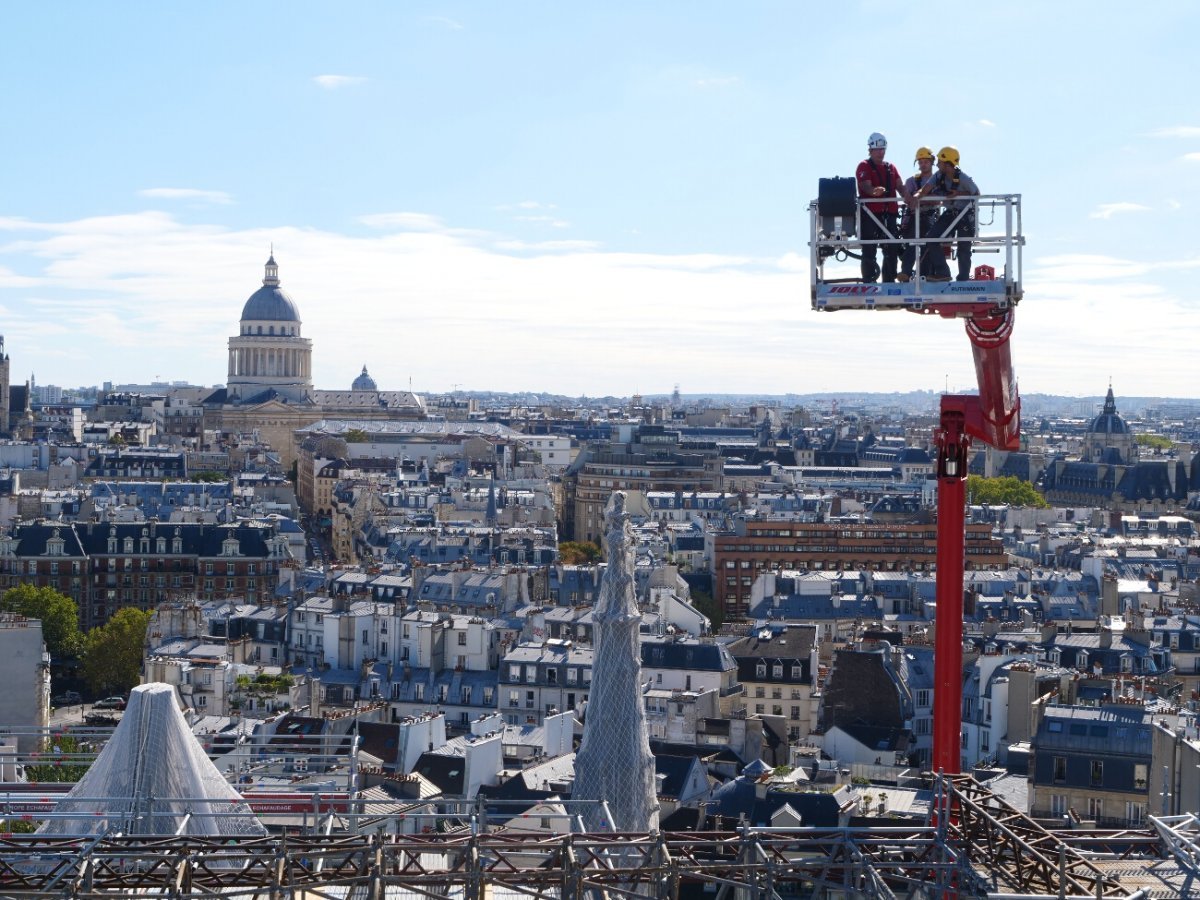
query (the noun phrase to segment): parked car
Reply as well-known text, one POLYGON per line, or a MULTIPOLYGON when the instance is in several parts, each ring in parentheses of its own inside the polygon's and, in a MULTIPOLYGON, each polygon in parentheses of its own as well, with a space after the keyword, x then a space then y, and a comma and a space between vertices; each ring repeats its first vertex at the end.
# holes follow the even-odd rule
POLYGON ((126 707, 126 701, 123 697, 117 696, 105 698, 95 702, 92 709, 124 710, 126 707))
POLYGON ((65 691, 64 693, 52 698, 51 702, 54 707, 62 707, 81 704, 82 700, 81 696, 78 692, 72 691, 65 691))

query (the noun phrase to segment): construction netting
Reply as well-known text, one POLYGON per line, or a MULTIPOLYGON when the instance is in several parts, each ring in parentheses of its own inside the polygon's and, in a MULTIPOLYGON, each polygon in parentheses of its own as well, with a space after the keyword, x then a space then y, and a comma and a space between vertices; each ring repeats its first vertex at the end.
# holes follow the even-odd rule
POLYGON ((229 785, 194 737, 180 709, 175 689, 167 684, 146 684, 133 689, 120 723, 94 763, 58 805, 54 814, 38 830, 39 834, 74 835, 113 833, 134 835, 263 836, 266 831, 234 788, 229 785))
POLYGON ((593 674, 582 741, 576 758, 573 800, 593 800, 582 814, 587 831, 649 832, 659 827, 654 762, 650 749, 643 700, 639 635, 641 616, 637 606, 634 583, 635 550, 623 492, 613 492, 605 512, 605 546, 607 562, 594 614, 594 641, 593 674))

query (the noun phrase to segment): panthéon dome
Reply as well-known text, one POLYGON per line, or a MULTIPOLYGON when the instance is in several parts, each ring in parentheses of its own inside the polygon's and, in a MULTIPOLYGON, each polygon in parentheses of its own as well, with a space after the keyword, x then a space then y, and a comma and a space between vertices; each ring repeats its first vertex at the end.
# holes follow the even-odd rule
POLYGON ((301 322, 298 310, 292 299, 281 289, 277 265, 272 255, 266 263, 262 287, 253 293, 246 302, 241 315, 241 321, 270 322, 301 322))

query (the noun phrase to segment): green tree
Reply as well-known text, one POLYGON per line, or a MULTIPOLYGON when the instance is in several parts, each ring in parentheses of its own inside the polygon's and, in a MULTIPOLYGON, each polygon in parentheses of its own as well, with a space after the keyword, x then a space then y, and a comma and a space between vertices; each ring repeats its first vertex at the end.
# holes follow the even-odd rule
POLYGON ((358 443, 367 443, 369 439, 367 434, 363 429, 353 428, 345 432, 344 439, 347 444, 358 443))
POLYGON ((710 620, 710 630, 715 633, 719 630, 724 621, 724 611, 711 594, 698 588, 692 587, 689 592, 692 605, 710 620))
POLYGON ((1138 446, 1142 446, 1157 450, 1170 450, 1173 445, 1173 441, 1168 437, 1164 435, 1145 433, 1140 433, 1135 435, 1135 441, 1138 446))
POLYGON ((38 783, 75 783, 86 773, 91 764, 84 759, 90 755, 76 736, 65 734, 56 734, 45 740, 40 751, 37 755, 39 762, 26 765, 25 770, 28 781, 38 783))
POLYGON ((600 559, 601 549, 597 543, 588 541, 567 541, 559 544, 559 561, 566 565, 591 565, 600 559))
POLYGON ((191 475, 190 480, 195 482, 214 483, 220 483, 228 480, 228 475, 215 470, 201 470, 191 475))
POLYGON ((76 654, 79 650, 81 637, 78 626, 78 610, 76 602, 71 598, 49 587, 40 587, 30 583, 22 583, 6 591, 0 599, 0 607, 5 611, 41 621, 44 641, 51 656, 57 660, 76 654))
POLYGON ((1009 476, 993 478, 971 475, 968 476, 967 491, 969 502, 973 504, 1004 505, 1020 507, 1046 508, 1049 504, 1031 483, 1009 476))
POLYGON ((146 635, 151 613, 132 607, 124 607, 116 612, 106 624, 93 629, 86 634, 82 658, 83 676, 93 691, 102 694, 118 693, 124 694, 140 682, 146 635))

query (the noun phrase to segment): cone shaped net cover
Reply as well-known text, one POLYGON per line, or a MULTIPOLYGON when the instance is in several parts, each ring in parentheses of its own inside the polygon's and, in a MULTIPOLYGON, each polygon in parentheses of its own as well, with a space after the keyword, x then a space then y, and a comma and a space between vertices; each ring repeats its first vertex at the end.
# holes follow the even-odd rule
POLYGON ((607 507, 605 521, 607 563, 593 617, 595 638, 592 685, 588 700, 584 733, 576 759, 572 799, 593 801, 581 814, 587 831, 609 830, 644 832, 658 828, 654 761, 650 749, 642 695, 639 633, 641 620, 634 593, 634 547, 623 492, 613 492, 607 507), (607 801, 612 824, 608 822, 600 801, 607 801))
POLYGON ((45 821, 38 834, 86 835, 110 831, 134 835, 171 835, 179 833, 208 836, 261 836, 267 833, 237 792, 225 780, 194 737, 179 709, 174 688, 165 684, 146 684, 133 689, 123 718, 92 766, 57 806, 57 814, 72 814, 45 821))

